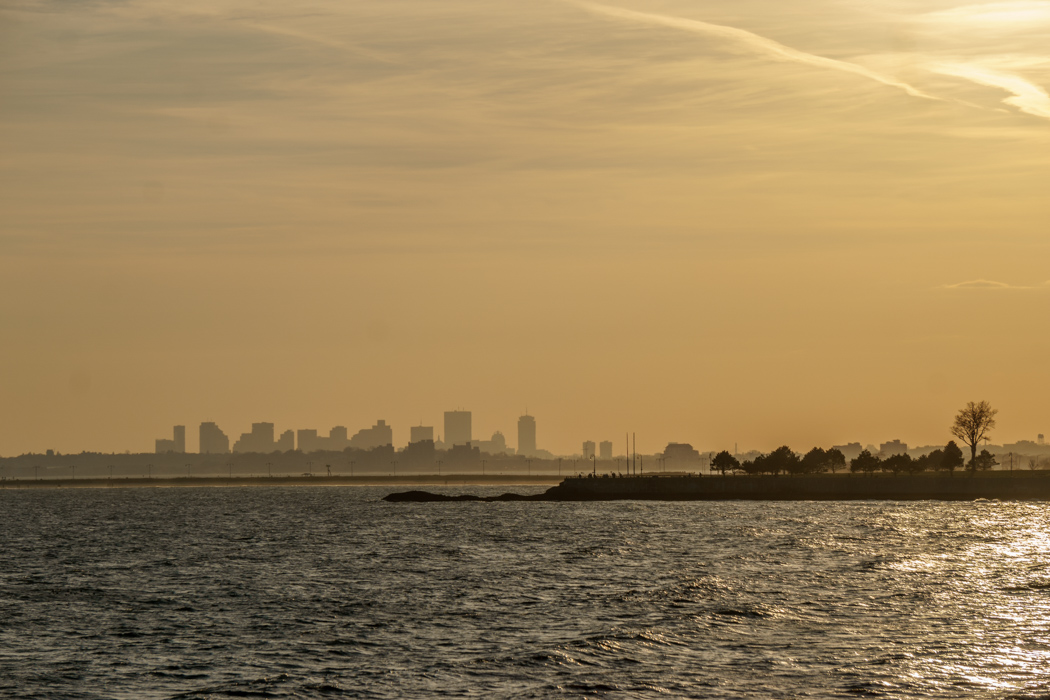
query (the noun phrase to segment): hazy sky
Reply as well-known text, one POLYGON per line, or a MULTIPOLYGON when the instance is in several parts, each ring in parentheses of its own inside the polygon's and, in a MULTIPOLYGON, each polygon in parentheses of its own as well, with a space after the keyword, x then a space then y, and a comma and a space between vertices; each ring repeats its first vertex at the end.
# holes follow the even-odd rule
POLYGON ((585 439, 615 439, 636 430, 641 451, 684 440, 702 449, 796 447, 899 438, 913 444, 944 443, 953 414, 967 400, 987 399, 1000 409, 996 442, 1050 433, 1050 40, 1050 2, 957 3, 940 0, 618 0, 614 3, 523 0, 228 1, 5 0, 0 15, 0 452, 148 449, 176 423, 188 424, 192 451, 199 421, 216 420, 232 439, 261 419, 285 428, 347 426, 351 432, 385 418, 400 445, 418 421, 440 428, 443 410, 472 409, 477 438, 501 429, 514 446, 516 418, 526 409, 537 417, 539 446, 569 454, 585 439))

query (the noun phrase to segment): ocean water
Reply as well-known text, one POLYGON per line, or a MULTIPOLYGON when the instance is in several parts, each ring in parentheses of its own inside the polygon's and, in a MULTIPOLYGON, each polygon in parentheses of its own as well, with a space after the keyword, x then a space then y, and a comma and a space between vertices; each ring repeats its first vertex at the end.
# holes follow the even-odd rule
MULTIPOLYGON (((461 503, 389 504, 379 501, 391 488, 307 488, 0 490, 0 696, 15 698, 427 698, 444 696, 498 698, 790 698, 805 697, 966 698, 1050 698, 1050 505, 1041 503, 749 502, 461 503)), ((465 489, 489 494, 508 489, 465 489)))

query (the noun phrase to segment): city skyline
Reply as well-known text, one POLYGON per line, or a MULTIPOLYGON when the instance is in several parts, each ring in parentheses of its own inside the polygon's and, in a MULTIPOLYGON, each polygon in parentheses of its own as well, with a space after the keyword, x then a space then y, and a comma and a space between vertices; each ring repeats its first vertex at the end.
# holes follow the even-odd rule
MULTIPOLYGON (((457 433, 464 439, 450 443, 434 432, 434 426, 410 426, 407 441, 400 443, 394 438, 393 426, 378 418, 372 428, 361 428, 350 438, 346 426, 332 426, 327 437, 319 435, 319 429, 284 430, 279 441, 274 438, 274 423, 252 423, 252 432, 243 434, 231 449, 229 438, 212 422, 201 422, 199 430, 199 454, 213 453, 212 448, 205 449, 205 445, 226 444, 229 452, 262 452, 298 450, 302 452, 339 451, 350 447, 367 450, 377 446, 388 445, 401 449, 415 442, 431 441, 441 449, 448 449, 456 445, 470 444, 490 453, 504 452, 513 455, 556 457, 560 455, 577 454, 586 460, 592 456, 605 460, 614 459, 616 442, 611 440, 583 440, 580 452, 558 453, 539 447, 536 438, 536 417, 526 413, 518 418, 518 443, 507 451, 505 442, 493 449, 493 441, 469 436, 474 412, 459 409, 444 412, 447 427, 451 415, 457 433), (250 442, 253 438, 262 442, 250 442)), ((906 453, 911 449, 919 449, 939 446, 937 442, 910 445, 897 437, 880 443, 856 441, 830 445, 852 456, 865 449, 886 456, 906 453)), ((174 425, 174 439, 160 438, 155 439, 155 452, 189 452, 185 425, 174 425)), ((1011 442, 998 439, 994 445, 1029 445, 1040 448, 1046 445, 1044 433, 1011 442)), ((732 453, 761 453, 760 449, 748 448, 742 450, 734 443, 732 453)), ((708 452, 720 451, 726 447, 707 447, 700 446, 708 452)), ((625 453, 632 451, 629 446, 632 437, 625 437, 625 453)), ((503 440, 502 432, 497 430, 492 437, 503 440)), ((680 442, 670 441, 667 445, 674 446, 680 442)), ((691 448, 693 442, 682 442, 691 448)))

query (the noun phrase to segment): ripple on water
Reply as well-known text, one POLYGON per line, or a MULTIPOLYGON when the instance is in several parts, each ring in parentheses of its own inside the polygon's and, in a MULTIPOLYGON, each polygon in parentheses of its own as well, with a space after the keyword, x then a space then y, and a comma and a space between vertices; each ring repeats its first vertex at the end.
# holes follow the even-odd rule
POLYGON ((381 488, 42 490, 0 492, 0 696, 25 698, 464 697, 926 697, 1050 698, 1050 518, 1041 503, 493 503, 387 504, 381 488))

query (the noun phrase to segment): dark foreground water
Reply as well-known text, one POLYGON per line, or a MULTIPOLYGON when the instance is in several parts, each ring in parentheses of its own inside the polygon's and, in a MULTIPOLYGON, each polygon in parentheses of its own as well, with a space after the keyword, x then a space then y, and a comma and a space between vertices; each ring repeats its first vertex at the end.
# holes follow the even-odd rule
POLYGON ((704 503, 476 503, 388 504, 378 501, 390 488, 219 488, 33 491, 0 490, 0 696, 26 698, 531 697, 935 697, 1050 698, 1050 506, 1039 503, 704 503))

